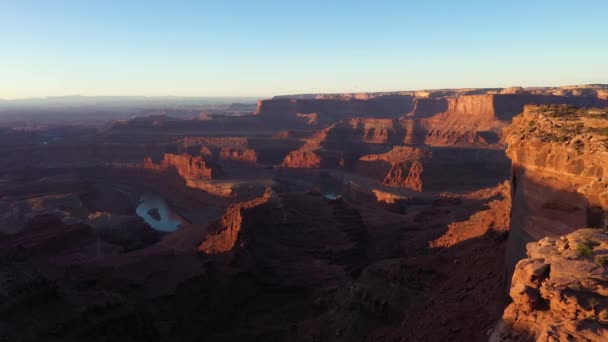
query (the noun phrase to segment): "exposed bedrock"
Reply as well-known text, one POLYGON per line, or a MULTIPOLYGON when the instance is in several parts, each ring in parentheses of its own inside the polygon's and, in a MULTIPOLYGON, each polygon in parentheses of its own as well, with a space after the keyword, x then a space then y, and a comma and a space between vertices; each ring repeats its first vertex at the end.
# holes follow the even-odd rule
POLYGON ((416 98, 414 101, 414 106, 413 111, 407 114, 406 116, 420 118, 424 117, 428 117, 444 112, 448 111, 448 100, 445 98, 416 98))
POLYGON ((287 136, 285 139, 228 137, 224 138, 194 137, 185 137, 177 141, 178 150, 193 155, 201 155, 219 162, 224 161, 237 161, 252 164, 274 164, 278 163, 292 150, 296 149, 304 143, 287 136))
POLYGON ((180 176, 186 180, 191 179, 214 179, 219 177, 222 173, 220 167, 212 162, 206 160, 200 156, 193 156, 186 154, 165 154, 163 160, 158 164, 154 163, 151 158, 145 158, 143 166, 144 168, 162 171, 175 170, 180 176))
POLYGON ((542 105, 547 104, 567 104, 582 107, 603 107, 608 106, 608 102, 594 97, 517 94, 484 94, 453 97, 447 98, 448 104, 448 110, 426 119, 422 119, 418 129, 426 131, 425 144, 432 145, 491 145, 500 143, 502 129, 509 123, 514 116, 522 112, 525 105, 530 104, 542 105))
POLYGON ((396 146, 386 153, 366 155, 360 158, 355 168, 355 172, 377 179, 387 185, 406 188, 416 191, 441 191, 470 190, 475 188, 493 186, 500 182, 508 179, 510 161, 505 156, 503 151, 488 149, 427 147, 417 148, 402 146, 396 146))
POLYGON ((507 154, 512 161, 512 182, 513 196, 512 215, 507 257, 507 267, 509 271, 513 270, 517 261, 525 256, 525 247, 527 243, 545 237, 555 237, 569 233, 580 227, 591 227, 604 228, 608 226, 608 137, 606 133, 608 122, 604 110, 577 111, 577 109, 565 106, 527 106, 523 114, 515 118, 512 125, 505 131, 508 146, 507 154))
POLYGON ((608 288, 605 283, 608 278, 608 234, 606 230, 594 229, 581 229, 570 234, 556 238, 546 238, 527 244, 527 257, 518 262, 513 275, 510 295, 513 301, 505 310, 502 318, 490 335, 490 342, 557 341, 608 341, 608 288))
POLYGON ((280 200, 274 192, 268 191, 262 197, 230 206, 220 220, 212 224, 210 228, 212 232, 199 246, 199 251, 209 254, 225 253, 230 251, 238 245, 242 246, 245 244, 249 230, 255 230, 254 225, 267 226, 265 225, 273 224, 273 220, 280 216, 275 212, 280 209, 280 200))

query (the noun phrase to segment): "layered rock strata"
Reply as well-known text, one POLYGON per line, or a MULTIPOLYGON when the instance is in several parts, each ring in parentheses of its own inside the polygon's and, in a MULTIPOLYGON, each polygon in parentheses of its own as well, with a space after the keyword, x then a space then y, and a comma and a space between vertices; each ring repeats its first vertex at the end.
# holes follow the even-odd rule
POLYGON ((607 227, 608 207, 608 126, 608 113, 603 109, 582 110, 567 106, 527 106, 523 114, 515 118, 512 125, 505 131, 506 140, 508 144, 507 154, 512 161, 512 177, 513 201, 511 227, 508 252, 508 269, 512 270, 518 260, 525 257, 525 244, 547 236, 554 237, 572 232, 578 227, 592 227, 603 228, 607 227))
POLYGON ((502 319, 490 334, 490 342, 549 341, 608 341, 608 289, 606 285, 608 277, 608 231, 598 229, 581 229, 570 234, 557 238, 546 238, 527 244, 527 258, 520 260, 517 264, 512 280, 510 295, 513 301, 505 310, 502 319))

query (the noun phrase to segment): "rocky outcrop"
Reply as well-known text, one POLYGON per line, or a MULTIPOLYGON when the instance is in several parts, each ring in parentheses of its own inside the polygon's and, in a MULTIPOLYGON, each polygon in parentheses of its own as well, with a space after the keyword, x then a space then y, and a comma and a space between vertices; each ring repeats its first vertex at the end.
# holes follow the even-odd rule
POLYGON ((459 189, 468 189, 491 186, 508 179, 509 162, 502 151, 491 149, 461 148, 419 147, 396 146, 386 153, 365 155, 358 160, 355 168, 356 172, 376 179, 387 185, 406 188, 416 191, 450 191, 459 189))
POLYGON ((252 163, 257 163, 258 159, 256 151, 251 149, 243 149, 225 148, 220 151, 220 158, 224 160, 229 160, 245 162, 252 163))
POLYGON ((474 95, 464 95, 447 98, 448 106, 447 110, 430 118, 422 120, 426 131, 425 144, 438 146, 447 145, 491 145, 499 143, 502 129, 507 126, 513 117, 521 113, 525 105, 534 104, 538 105, 561 104, 568 104, 583 107, 608 106, 608 102, 595 97, 575 96, 563 96, 542 94, 518 93, 509 93, 474 95))
POLYGON ((173 169, 183 178, 187 180, 192 179, 214 179, 221 176, 222 172, 219 166, 199 156, 193 156, 186 154, 165 154, 163 160, 158 164, 154 163, 151 158, 144 159, 143 168, 164 171, 173 169))
POLYGON ((244 246, 247 234, 252 230, 254 225, 264 225, 271 224, 276 218, 276 210, 281 208, 280 200, 274 191, 268 190, 263 196, 249 201, 236 204, 228 208, 222 218, 211 226, 212 233, 203 241, 199 247, 199 251, 208 254, 212 254, 225 253, 230 251, 236 246, 244 246))
POLYGON ((403 162, 399 163, 395 163, 392 165, 390 170, 383 182, 384 184, 398 186, 408 188, 415 191, 422 191, 423 189, 422 173, 424 168, 422 162, 415 161, 411 163, 403 162))
POLYGON ((516 262, 524 256, 526 243, 545 237, 555 237, 569 233, 578 227, 606 227, 608 207, 608 136, 605 132, 608 128, 608 120, 604 110, 581 110, 567 106, 527 106, 523 114, 513 120, 513 124, 505 131, 506 140, 508 144, 507 154, 512 161, 513 202, 511 227, 507 260, 509 270, 513 269, 516 262))
POLYGON ((216 160, 225 160, 238 161, 250 163, 258 163, 258 155, 256 151, 250 147, 249 140, 245 138, 238 138, 234 137, 224 138, 192 137, 186 137, 177 141, 178 149, 182 150, 183 152, 193 154, 198 152, 201 155, 216 160))
POLYGON ((422 174, 424 168, 423 161, 428 160, 432 154, 427 150, 403 146, 396 146, 388 152, 381 154, 377 154, 367 155, 360 158, 356 168, 357 171, 366 175, 382 180, 385 185, 403 187, 417 191, 422 191, 423 187, 422 174))
POLYGON ((527 257, 518 262, 513 275, 510 295, 513 301, 505 310, 502 319, 490 334, 490 342, 549 341, 608 341, 608 289, 607 285, 608 273, 608 234, 607 230, 591 229, 581 229, 570 234, 557 238, 546 238, 527 244, 527 257))
MULTIPOLYGON (((473 199, 486 201, 483 209, 470 216, 467 220, 450 223, 445 234, 429 243, 430 248, 444 248, 451 247, 463 241, 479 238, 491 231, 500 231, 504 232, 508 231, 509 226, 511 202, 510 185, 506 180, 504 183, 494 188, 484 189, 465 195, 465 199, 473 199)), ((460 199, 451 195, 445 194, 443 198, 434 202, 433 207, 440 208, 444 202, 460 203, 460 199)))
POLYGON ((284 159, 281 165, 282 167, 293 168, 321 168, 321 157, 316 151, 314 147, 309 144, 308 145, 297 150, 290 152, 284 159))
POLYGON ((352 142, 381 143, 400 143, 403 139, 404 132, 397 120, 389 119, 367 119, 357 118, 353 119, 343 120, 334 124, 326 130, 324 137, 326 141, 347 143, 352 142))

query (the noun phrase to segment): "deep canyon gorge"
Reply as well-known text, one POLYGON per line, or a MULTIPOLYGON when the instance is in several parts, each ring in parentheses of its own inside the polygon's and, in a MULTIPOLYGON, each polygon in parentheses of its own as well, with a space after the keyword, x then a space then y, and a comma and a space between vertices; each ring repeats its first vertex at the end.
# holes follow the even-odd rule
POLYGON ((608 340, 608 84, 563 87, 452 89, 372 93, 313 94, 277 96, 254 103, 146 109, 131 117, 86 125, 39 124, 23 121, 0 122, 0 341, 494 341, 608 340))

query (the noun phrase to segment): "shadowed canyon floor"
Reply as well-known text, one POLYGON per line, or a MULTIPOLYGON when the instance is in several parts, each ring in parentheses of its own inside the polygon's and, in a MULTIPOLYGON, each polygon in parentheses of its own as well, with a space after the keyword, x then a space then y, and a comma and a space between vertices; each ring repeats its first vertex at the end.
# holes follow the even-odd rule
MULTIPOLYGON (((548 236, 554 238, 582 227, 603 228, 608 221, 605 189, 608 86, 594 85, 553 88, 470 89, 380 93, 281 96, 242 106, 220 106, 211 113, 196 114, 196 108, 180 108, 181 115, 153 112, 132 119, 85 126, 7 126, 0 131, 0 340, 21 341, 486 341, 494 330, 494 338, 510 336, 506 327, 526 325, 509 319, 520 301, 514 296, 499 330, 496 326, 509 302, 509 286, 516 263, 525 256, 526 243, 548 236), (155 224, 170 216, 174 224, 169 230, 155 224)), ((557 316, 546 314, 547 322, 557 316)))

